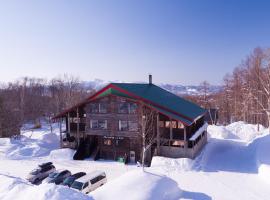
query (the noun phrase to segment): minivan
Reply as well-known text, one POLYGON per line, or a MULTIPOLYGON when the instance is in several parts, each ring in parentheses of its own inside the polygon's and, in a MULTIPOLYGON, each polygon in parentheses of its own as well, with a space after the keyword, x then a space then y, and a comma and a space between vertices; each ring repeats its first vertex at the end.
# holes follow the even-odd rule
POLYGON ((87 174, 84 176, 74 181, 70 188, 72 188, 76 189, 86 194, 92 191, 105 184, 107 181, 105 172, 101 171, 94 171, 94 172, 87 174))

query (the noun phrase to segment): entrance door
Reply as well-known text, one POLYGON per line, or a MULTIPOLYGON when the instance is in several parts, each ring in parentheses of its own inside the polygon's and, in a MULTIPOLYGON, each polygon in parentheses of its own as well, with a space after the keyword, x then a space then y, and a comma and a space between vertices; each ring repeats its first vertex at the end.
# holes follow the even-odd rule
POLYGON ((135 151, 130 151, 130 163, 135 163, 135 159, 136 161, 135 156, 135 151))

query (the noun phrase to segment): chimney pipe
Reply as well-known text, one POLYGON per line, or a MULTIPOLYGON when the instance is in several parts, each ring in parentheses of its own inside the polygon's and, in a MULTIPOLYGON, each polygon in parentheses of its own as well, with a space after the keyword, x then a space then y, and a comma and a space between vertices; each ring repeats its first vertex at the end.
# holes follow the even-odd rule
POLYGON ((152 76, 153 75, 149 74, 149 84, 152 84, 152 76))

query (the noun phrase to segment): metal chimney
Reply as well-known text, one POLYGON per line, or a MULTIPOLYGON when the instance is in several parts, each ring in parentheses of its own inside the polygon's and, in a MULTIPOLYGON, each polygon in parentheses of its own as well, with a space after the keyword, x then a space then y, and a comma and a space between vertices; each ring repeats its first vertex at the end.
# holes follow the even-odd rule
POLYGON ((153 75, 149 74, 149 84, 152 84, 152 76, 153 75))

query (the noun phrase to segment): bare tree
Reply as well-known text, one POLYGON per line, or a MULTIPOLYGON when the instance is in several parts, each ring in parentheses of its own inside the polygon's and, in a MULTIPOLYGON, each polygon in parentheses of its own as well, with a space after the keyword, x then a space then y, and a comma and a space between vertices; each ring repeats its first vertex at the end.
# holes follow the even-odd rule
POLYGON ((156 138, 156 120, 157 112, 147 105, 145 103, 141 102, 139 107, 138 112, 140 118, 139 120, 141 129, 142 147, 142 168, 144 172, 146 155, 149 150, 151 153, 151 148, 156 138))

